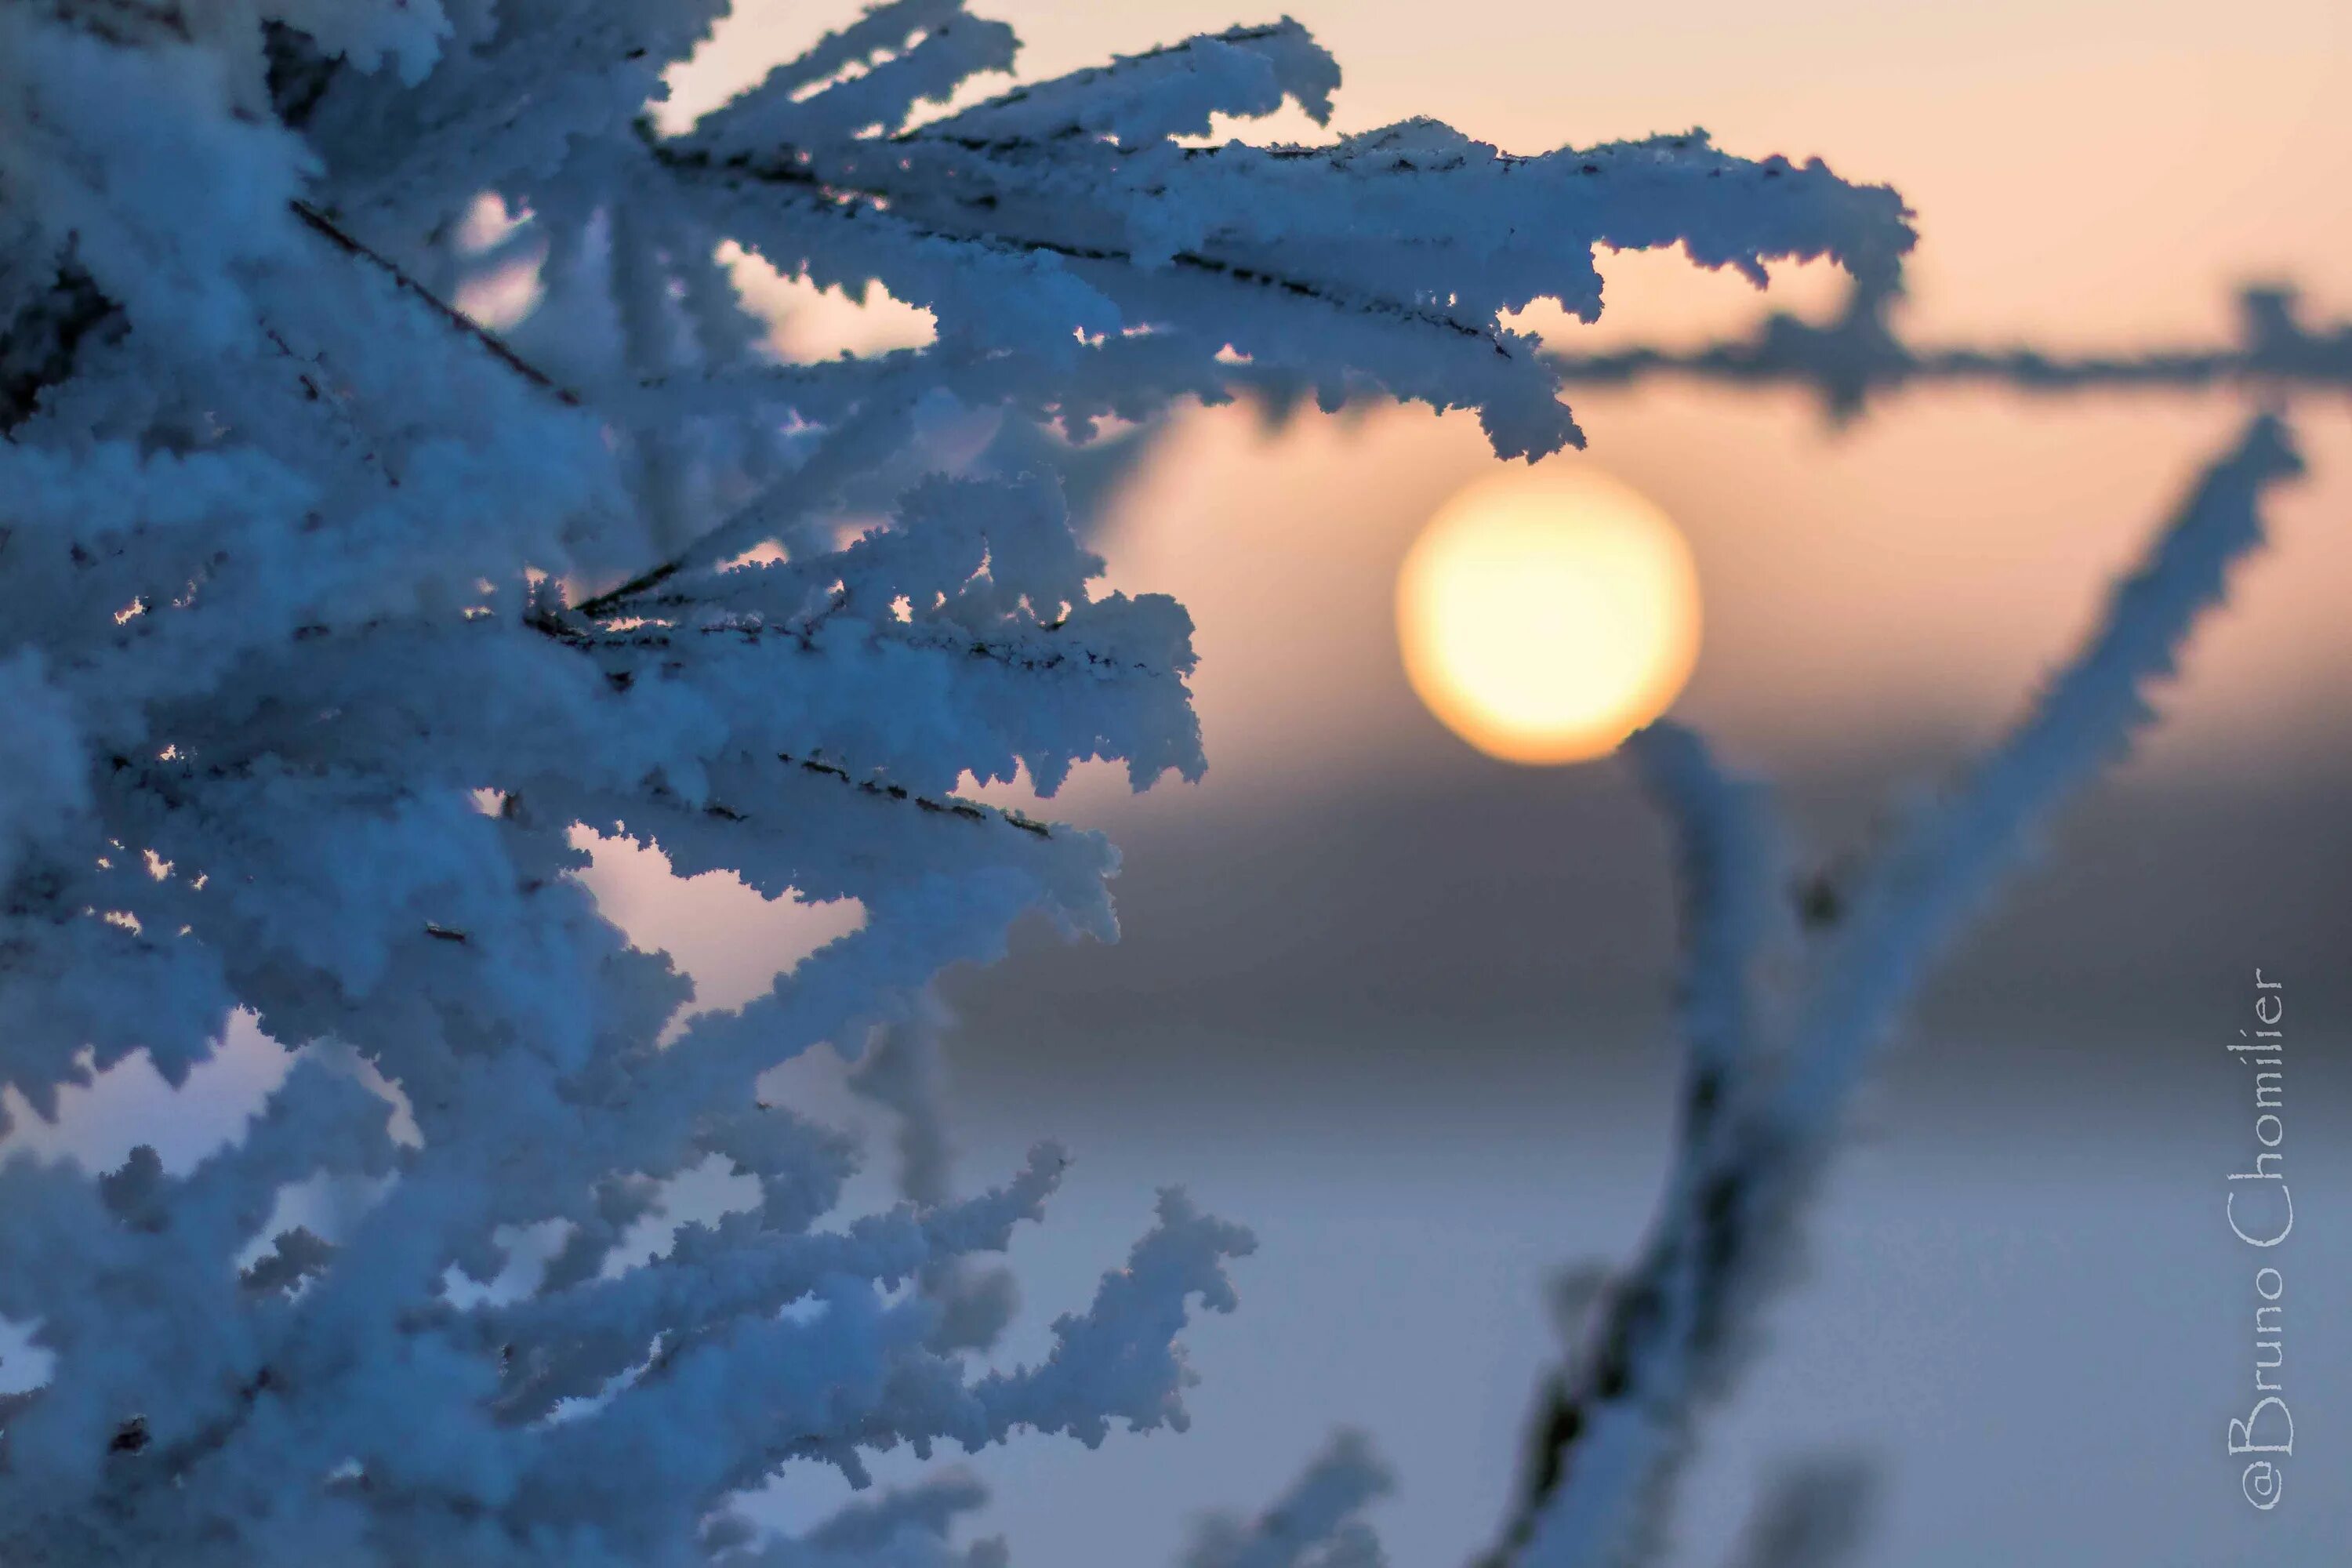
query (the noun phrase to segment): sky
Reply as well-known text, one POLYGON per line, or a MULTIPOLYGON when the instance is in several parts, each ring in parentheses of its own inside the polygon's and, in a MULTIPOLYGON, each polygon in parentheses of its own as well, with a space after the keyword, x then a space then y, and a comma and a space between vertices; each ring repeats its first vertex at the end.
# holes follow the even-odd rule
MULTIPOLYGON (((1459 0, 1438 10, 1397 0, 1289 0, 1281 9, 1307 26, 1342 64, 1335 128, 1349 132, 1427 114, 1517 153, 1703 126, 1733 152, 1823 157, 1846 176, 1897 184, 1922 217, 1926 239, 1916 262, 1921 322, 1940 329, 2047 334, 2066 342, 2128 341, 2152 328, 2219 329, 2225 320, 2224 289, 2251 270, 2297 277, 2339 311, 2352 300, 2340 259, 2352 219, 2322 195, 2352 151, 2352 129, 2337 110, 2352 80, 2352 19, 2326 0, 2261 0, 2231 8, 2224 29, 2210 7, 2176 0, 1994 0, 1965 6, 1791 0, 1768 7, 1696 0, 1674 7, 1564 6, 1528 0, 1459 0)), ((1274 16, 1219 0, 1171 0, 1146 7, 1087 0, 1011 0, 981 10, 1012 23, 1024 38, 1021 74, 1045 77, 1189 34, 1274 16)), ((706 106, 838 19, 821 5, 750 4, 677 84, 678 111, 706 106)), ((1312 134, 1295 120, 1277 133, 1312 134)))
MULTIPOLYGON (((1656 20, 1643 9, 1454 4, 1437 27, 1416 7, 1359 0, 1297 13, 1342 61, 1339 131, 1428 112, 1514 151, 1704 124, 1732 152, 1823 156, 1849 177, 1894 182, 1913 205, 1921 235, 1904 323, 1916 339, 2112 349, 2215 341, 2230 328, 2232 289, 2250 279, 2293 279, 2316 310, 2352 315, 2352 208, 2321 195, 2352 165, 2352 124, 2323 111, 2352 87, 2352 24, 2329 5, 2263 4, 2232 13, 2239 47, 2214 42, 2209 14, 2184 6, 2097 5, 1684 6, 1656 20)), ((1843 748, 1989 731, 2092 615, 2104 584, 2242 416, 2238 398, 2164 395, 2100 400, 1915 390, 1856 429, 1831 430, 1801 398, 1675 386, 1571 395, 1591 447, 1553 460, 1596 464, 1661 503, 1693 541, 1706 589, 1707 643, 1685 714, 1776 770, 1843 748)), ((1426 760, 1389 643, 1387 596, 1397 561, 1432 510, 1490 462, 1469 420, 1380 409, 1343 424, 1309 416, 1273 441, 1231 411, 1186 420, 1118 505, 1108 549, 1117 585, 1176 592, 1200 620, 1207 664, 1198 686, 1214 766, 1236 771, 1263 735, 1344 773, 1426 760)), ((2250 744, 2267 763, 2332 766, 2345 756, 2347 675, 2328 636, 2352 561, 2341 518, 2352 503, 2341 404, 2318 406, 2303 431, 2315 475, 2278 510, 2275 551, 2252 568, 2227 620, 2209 635, 2156 752, 2181 769, 2239 766, 2250 744)), ((1750 321, 1764 303, 1746 283, 1662 254, 1603 258, 1610 302, 1596 328, 1531 311, 1529 324, 1570 349, 1694 342, 1750 321)), ((1024 75, 1048 74, 1235 19, 1223 5, 1086 5, 1028 3, 995 8, 1024 36, 1024 75)), ((676 81, 675 115, 714 101, 830 18, 809 6, 749 6, 676 81)), ((1781 268, 1775 306, 1825 310, 1839 285, 1818 267, 1781 268)), ((1276 138, 1323 134, 1295 112, 1234 132, 1276 138)))

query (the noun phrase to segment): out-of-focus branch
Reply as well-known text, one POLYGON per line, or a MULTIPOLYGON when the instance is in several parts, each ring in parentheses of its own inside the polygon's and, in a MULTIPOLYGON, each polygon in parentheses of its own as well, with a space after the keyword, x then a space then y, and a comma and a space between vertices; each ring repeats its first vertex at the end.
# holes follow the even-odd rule
POLYGON ((1343 1430, 1266 1510, 1248 1521, 1218 1515, 1202 1521, 1181 1562, 1183 1568, 1385 1568, 1386 1558, 1371 1528, 1357 1516, 1361 1510, 1393 1489, 1393 1478, 1360 1434, 1343 1430))
POLYGON ((1644 1561, 1700 1411, 1739 1373, 1746 1341, 1773 1288, 1792 1271, 1805 1206, 1835 1145, 1852 1095, 1931 963, 2041 826, 2150 720, 2147 688, 2169 673, 2198 616, 2221 601, 2228 568, 2259 542, 2263 492, 2300 468, 2282 424, 2265 416, 2204 477, 2145 561, 2116 592, 2102 626, 2012 734, 1868 868, 1843 912, 1805 935, 1785 1025, 1762 1028, 1755 954, 1768 931, 1755 889, 1777 884, 1752 788, 1720 774, 1694 736, 1661 726, 1634 738, 1633 758, 1680 838, 1685 897, 1686 1112, 1659 1211, 1643 1251, 1607 1294, 1537 1426, 1526 1489, 1488 1561, 1565 1568, 1644 1561))
POLYGON ((1839 319, 1820 326, 1775 311, 1748 334, 1683 351, 1642 347, 1593 355, 1558 351, 1547 356, 1569 386, 1625 384, 1654 376, 1679 376, 1746 387, 1786 387, 1811 392, 1835 420, 1850 420, 1879 395, 1922 384, 1984 384, 2038 394, 2245 385, 2281 389, 2352 392, 2352 322, 2314 327, 2303 319, 2292 287, 2267 285, 2245 288, 2238 297, 2238 330, 2234 342, 2210 346, 2157 346, 2131 353, 2068 355, 2027 346, 1913 345, 1903 339, 1885 320, 1892 295, 1857 288, 1839 319))
POLYGON ((1791 1466, 1775 1479, 1750 1520, 1733 1561, 1733 1568, 1842 1568, 1856 1560, 1877 1504, 1877 1475, 1866 1462, 1852 1457, 1811 1457, 1791 1466))

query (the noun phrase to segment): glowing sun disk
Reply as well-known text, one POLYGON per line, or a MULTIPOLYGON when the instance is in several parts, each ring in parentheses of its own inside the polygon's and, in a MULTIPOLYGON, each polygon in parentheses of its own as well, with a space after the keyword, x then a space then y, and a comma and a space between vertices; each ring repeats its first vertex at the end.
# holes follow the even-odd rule
POLYGON ((1690 552, 1670 519, 1638 493, 1585 465, 1557 461, 1540 469, 1489 479, 1461 491, 1443 506, 1411 549, 1399 574, 1397 605, 1401 648, 1409 682, 1438 718, 1472 745, 1498 758, 1524 763, 1559 763, 1602 755, 1666 709, 1687 680, 1699 644, 1699 594, 1690 552))

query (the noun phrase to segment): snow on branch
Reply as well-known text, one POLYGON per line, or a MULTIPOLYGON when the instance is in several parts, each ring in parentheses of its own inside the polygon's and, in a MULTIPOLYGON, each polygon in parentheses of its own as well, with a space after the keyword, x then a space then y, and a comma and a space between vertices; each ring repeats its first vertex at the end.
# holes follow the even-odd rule
POLYGON ((1359 1516, 1362 1509, 1394 1490, 1394 1478, 1360 1434, 1342 1431, 1269 1508, 1251 1520, 1215 1514, 1202 1522, 1183 1560, 1183 1568, 1384 1568, 1386 1557, 1370 1526, 1359 1516))
MULTIPOLYGON (((1540 456, 1577 438, 1555 368, 1500 318, 1538 297, 1597 312, 1594 247, 1679 244, 1706 267, 1823 255, 1878 279, 1911 241, 1900 200, 1809 164, 1735 159, 1694 135, 1516 158, 1425 121, 1307 148, 1202 144, 1218 117, 1329 111, 1338 68, 1295 23, 1234 28, 952 109, 1015 57, 1012 32, 947 0, 880 5, 677 137, 646 113, 723 10, 717 0, 285 0, 217 7, 82 1, 0 9, 0 708, 15 748, 0 790, 0 1116, 57 1117, 64 1092, 141 1054, 175 1085, 247 1025, 295 1058, 238 1138, 178 1157, 145 1148, 97 1171, 37 1158, 0 1125, 0 1320, 28 1326, 48 1370, 0 1402, 0 1560, 74 1564, 917 1563, 993 1563, 944 1538, 969 1489, 917 1488, 793 1537, 752 1531, 737 1502, 786 1467, 824 1463, 862 1483, 872 1453, 1183 1424, 1192 1315, 1231 1309, 1247 1233, 1167 1193, 1156 1223, 1034 1366, 983 1370, 1011 1303, 981 1258, 1044 1212, 1064 1157, 1052 1147, 966 1198, 925 1173, 890 1213, 832 1221, 855 1161, 842 1139, 762 1095, 761 1075, 809 1050, 884 1042, 866 1081, 917 1122, 940 972, 996 958, 1022 918, 1112 937, 1108 842, 961 798, 966 776, 1056 786, 1081 762, 1197 776, 1191 621, 1171 599, 1104 592, 1055 471, 1063 437, 1257 386, 1475 409, 1502 456, 1540 456), (864 921, 732 1008, 702 1007, 667 955, 632 946, 582 881, 581 827, 660 849, 678 875, 725 870, 763 898, 856 900, 864 921), (888 292, 935 314, 935 342, 872 360, 780 366, 723 259, 732 244, 796 279, 888 292), (642 1257, 627 1253, 670 1183, 715 1164, 751 1195, 642 1257), (491 320, 475 286, 521 268, 530 302, 491 320)), ((1374 1487, 1369 1461, 1345 1449, 1310 1478, 1236 1562, 1370 1563, 1351 1512, 1374 1487)))
POLYGON ((1786 997, 1766 995, 1754 960, 1759 938, 1785 924, 1764 909, 1762 890, 1778 884, 1753 786, 1724 776, 1688 732, 1657 726, 1634 737, 1636 764, 1676 831, 1685 880, 1685 1116, 1658 1213, 1642 1251, 1605 1293, 1567 1371, 1537 1418, 1528 1482, 1488 1561, 1554 1567, 1642 1562, 1652 1548, 1699 1412, 1737 1378, 1763 1304, 1796 1267, 1804 1207, 1831 1156, 1853 1092, 1933 961, 2049 821, 2150 720, 2149 687, 2170 674, 2195 621, 2221 600, 2229 568, 2259 543, 2263 494, 2301 469, 2283 425, 2266 415, 2206 471, 2145 561, 2117 588, 2102 624, 2013 731, 1867 866, 1841 913, 1802 941, 1786 997))
POLYGON ((1842 1568, 1863 1560, 1861 1553, 1877 1502, 1878 1478, 1864 1462, 1846 1457, 1812 1457, 1788 1467, 1776 1476, 1750 1521, 1729 1568, 1842 1568))
POLYGON ((1207 135, 1216 114, 1252 116, 1272 113, 1286 100, 1294 101, 1318 124, 1328 122, 1340 76, 1337 63, 1298 23, 1286 18, 1277 24, 1205 35, 1046 82, 1017 88, 996 99, 924 127, 921 139, 942 137, 973 148, 1012 153, 1076 137, 1107 137, 1122 148, 1134 149, 1171 137, 1207 135))
POLYGON ((957 1521, 985 1505, 986 1490, 969 1475, 951 1471, 872 1499, 853 1501, 798 1537, 761 1539, 757 1528, 737 1515, 716 1521, 703 1533, 716 1568, 854 1568, 878 1562, 895 1568, 1003 1568, 1007 1559, 1003 1541, 987 1539, 958 1549, 947 1540, 957 1521))
MULTIPOLYGON (((780 270, 862 285, 867 276, 939 315, 942 337, 971 335, 976 345, 1066 360, 1070 334, 1145 331, 1182 335, 1206 359, 1225 349, 1308 375, 1335 402, 1357 384, 1437 406, 1476 408, 1499 457, 1537 457, 1581 441, 1533 337, 1502 327, 1499 316, 1547 297, 1588 321, 1601 309, 1593 250, 1683 245, 1702 266, 1734 266, 1760 282, 1766 259, 1828 256, 1865 276, 1892 275, 1911 237, 1893 193, 1843 184, 1819 164, 1738 161, 1716 151, 1702 133, 1516 158, 1427 120, 1361 134, 1326 147, 1194 147, 1162 139, 1137 146, 1066 132, 1045 141, 957 132, 960 117, 898 137, 720 153, 693 142, 656 151, 701 211, 730 214, 756 202, 766 216, 751 241, 780 270), (949 256, 972 252, 1026 304, 1034 325, 1019 332, 939 276, 949 256), (858 273, 818 271, 801 235, 830 226, 861 235, 858 273)), ((1227 108, 1247 111, 1261 100, 1236 93, 1227 108)))
MULTIPOLYGON (((849 1083, 857 1090, 898 1116, 899 1187, 908 1202, 927 1206, 943 1204, 950 1194, 950 1149, 944 1036, 954 1021, 943 1004, 931 994, 922 999, 904 1022, 878 1031, 849 1083)), ((987 1349, 994 1343, 1017 1310, 1018 1288, 1009 1268, 976 1267, 970 1258, 957 1256, 926 1267, 919 1280, 923 1292, 939 1306, 940 1317, 930 1341, 933 1349, 987 1349)))
POLYGON ((1780 312, 1768 313, 1751 332, 1685 351, 1641 347, 1601 354, 1553 350, 1550 362, 1571 387, 1620 385, 1654 375, 1683 375, 1744 386, 1792 386, 1811 393, 1832 420, 1857 417, 1875 398, 1916 384, 1990 384, 2042 395, 2088 391, 2240 386, 2275 391, 2352 389, 2352 323, 2311 324, 2304 318, 2295 289, 2275 285, 2247 286, 2238 293, 2236 341, 2221 345, 2157 345, 2132 352, 2085 354, 2056 353, 2035 347, 1919 344, 1901 337, 1888 319, 1900 291, 1857 283, 1838 317, 1819 325, 1780 312))

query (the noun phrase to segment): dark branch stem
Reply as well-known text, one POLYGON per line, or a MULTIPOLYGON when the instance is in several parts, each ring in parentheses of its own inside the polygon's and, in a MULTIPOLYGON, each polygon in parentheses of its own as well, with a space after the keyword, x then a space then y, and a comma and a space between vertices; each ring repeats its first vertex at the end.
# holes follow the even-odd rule
POLYGON ((440 298, 392 260, 360 241, 308 202, 297 199, 288 205, 303 223, 346 254, 365 261, 387 275, 402 289, 422 301, 451 327, 478 342, 503 364, 568 407, 583 407, 583 400, 516 353, 499 336, 440 298))

